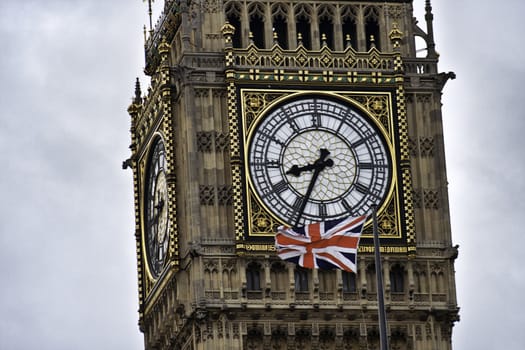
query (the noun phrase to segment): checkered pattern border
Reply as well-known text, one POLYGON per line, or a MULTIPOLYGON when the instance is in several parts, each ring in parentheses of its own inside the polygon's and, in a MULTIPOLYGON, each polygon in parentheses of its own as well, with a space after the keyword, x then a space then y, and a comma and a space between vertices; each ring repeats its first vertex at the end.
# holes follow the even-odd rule
POLYGON ((171 262, 178 267, 180 257, 178 237, 177 208, 177 201, 176 197, 177 191, 175 147, 176 149, 175 132, 173 126, 172 116, 173 112, 172 103, 172 92, 170 86, 170 71, 168 59, 169 50, 163 50, 161 59, 160 82, 160 86, 162 86, 161 97, 162 114, 163 118, 161 126, 161 131, 164 139, 166 151, 168 192, 168 201, 169 205, 168 209, 169 231, 170 236, 168 249, 171 262))
POLYGON ((241 150, 240 139, 237 115, 237 99, 235 83, 231 80, 228 84, 228 91, 227 102, 229 122, 230 144, 231 169, 232 173, 232 202, 234 210, 234 223, 235 237, 238 242, 244 240, 244 217, 243 194, 243 185, 241 163, 241 150))
POLYGON ((410 164, 410 141, 408 135, 408 128, 404 89, 403 83, 401 80, 396 89, 396 104, 398 115, 398 128, 400 144, 399 143, 402 188, 403 190, 403 196, 402 200, 405 213, 405 227, 406 233, 408 254, 411 255, 415 254, 416 246, 415 225, 415 221, 412 194, 412 180, 410 164))

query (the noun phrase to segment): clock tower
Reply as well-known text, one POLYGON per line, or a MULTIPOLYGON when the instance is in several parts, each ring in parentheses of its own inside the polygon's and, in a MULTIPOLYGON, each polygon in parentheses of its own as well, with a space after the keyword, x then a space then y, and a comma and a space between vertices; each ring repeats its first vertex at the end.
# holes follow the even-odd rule
POLYGON ((131 156, 123 165, 133 169, 139 299, 139 323, 146 349, 302 349, 377 349, 379 345, 378 306, 371 221, 366 222, 359 249, 356 274, 338 270, 310 270, 279 260, 274 249, 274 235, 279 225, 296 225, 368 214, 373 206, 377 206, 389 341, 393 349, 451 349, 452 326, 459 319, 453 270, 458 248, 452 245, 443 139, 441 96, 445 82, 455 74, 439 72, 433 32, 433 16, 430 1, 425 1, 425 26, 414 20, 412 0, 365 1, 195 0, 181 1, 165 0, 160 18, 145 37, 145 72, 152 80, 144 94, 137 79, 133 101, 128 110, 131 117, 131 156), (416 49, 416 39, 426 44, 423 53, 416 49))

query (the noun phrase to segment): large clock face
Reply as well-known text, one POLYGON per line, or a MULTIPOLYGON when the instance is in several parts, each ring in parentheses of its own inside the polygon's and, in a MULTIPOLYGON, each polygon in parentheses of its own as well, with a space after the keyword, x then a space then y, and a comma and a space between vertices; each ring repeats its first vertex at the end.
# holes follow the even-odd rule
POLYGON ((342 101, 320 96, 305 96, 280 104, 257 120, 248 137, 248 171, 251 186, 261 204, 279 220, 293 226, 321 220, 329 220, 351 215, 361 215, 369 213, 373 205, 381 205, 388 193, 392 182, 392 162, 388 144, 380 130, 369 117, 361 111, 342 101))
POLYGON ((147 172, 145 200, 145 237, 146 251, 150 270, 154 277, 158 276, 164 266, 166 260, 168 247, 168 229, 169 225, 168 214, 168 196, 165 169, 166 165, 165 150, 162 141, 158 138, 151 153, 148 165, 147 172))

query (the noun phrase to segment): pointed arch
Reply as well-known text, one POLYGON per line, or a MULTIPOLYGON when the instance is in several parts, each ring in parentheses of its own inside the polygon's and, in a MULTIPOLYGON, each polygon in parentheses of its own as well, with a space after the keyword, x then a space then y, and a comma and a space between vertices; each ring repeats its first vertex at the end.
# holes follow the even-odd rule
POLYGON ((225 12, 227 21, 232 25, 235 29, 232 40, 233 47, 238 48, 242 47, 242 27, 243 29, 242 22, 242 8, 240 3, 231 1, 225 5, 225 12))
POLYGON ((301 35, 301 42, 304 47, 309 50, 312 48, 311 22, 312 14, 312 8, 305 4, 299 4, 294 9, 296 25, 296 29, 298 36, 301 35))
POLYGON ((374 46, 379 50, 381 49, 380 34, 380 10, 375 6, 367 6, 364 11, 365 34, 366 42, 366 49, 369 50, 374 46))
POLYGON ((343 6, 341 13, 342 29, 343 33, 344 47, 346 47, 349 45, 356 50, 358 49, 357 42, 357 22, 358 14, 356 6, 343 6), (347 43, 347 38, 350 40, 347 43))
POLYGON ((334 49, 334 27, 335 9, 329 5, 323 4, 318 7, 317 12, 320 40, 320 46, 323 47, 323 34, 326 39, 326 44, 330 49, 334 49))
POLYGON ((272 6, 272 18, 273 30, 277 37, 277 43, 284 49, 289 49, 288 36, 288 31, 289 33, 288 24, 288 12, 289 10, 287 5, 282 3, 277 3, 272 6))
POLYGON ((391 267, 390 272, 390 289, 392 293, 404 293, 406 289, 405 286, 405 271, 404 267, 399 264, 396 264, 391 267))
POLYGON ((248 9, 250 31, 252 35, 254 45, 259 48, 265 48, 265 21, 266 21, 264 8, 262 3, 255 2, 250 5, 248 9))

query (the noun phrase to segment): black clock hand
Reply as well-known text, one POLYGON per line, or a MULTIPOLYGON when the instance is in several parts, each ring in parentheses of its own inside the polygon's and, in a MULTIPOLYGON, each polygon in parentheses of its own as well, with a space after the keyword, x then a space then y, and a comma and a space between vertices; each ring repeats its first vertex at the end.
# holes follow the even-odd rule
POLYGON ((300 168, 298 166, 294 165, 287 173, 297 176, 299 176, 303 170, 304 171, 314 170, 314 172, 306 193, 302 201, 294 227, 297 227, 303 214, 304 210, 313 190, 315 184, 320 172, 328 166, 329 167, 333 166, 333 159, 325 159, 331 153, 325 149, 320 149, 320 158, 315 161, 312 165, 308 165, 300 168))
POLYGON ((325 161, 325 159, 330 153, 328 150, 323 148, 324 149, 320 149, 320 158, 313 163, 314 164, 309 164, 300 168, 298 165, 293 165, 286 173, 286 174, 290 174, 296 176, 296 177, 300 176, 302 172, 307 171, 315 170, 319 165, 321 163, 325 162, 327 167, 328 166, 332 166, 333 164, 333 160, 329 159, 325 161))

